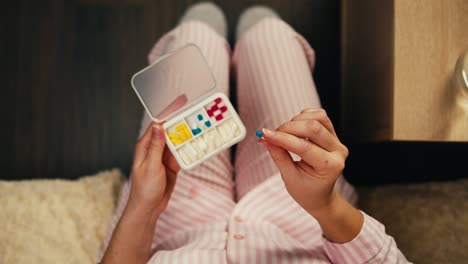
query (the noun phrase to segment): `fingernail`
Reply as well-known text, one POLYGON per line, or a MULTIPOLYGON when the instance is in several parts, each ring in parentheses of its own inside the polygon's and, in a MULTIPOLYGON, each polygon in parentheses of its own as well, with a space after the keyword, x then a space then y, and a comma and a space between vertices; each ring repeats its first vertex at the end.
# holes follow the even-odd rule
POLYGON ((271 130, 267 128, 264 128, 262 129, 263 133, 264 134, 268 136, 272 136, 274 135, 274 131, 271 130))
POLYGON ((163 132, 161 127, 159 126, 153 126, 152 128, 153 136, 157 138, 162 138, 163 136, 163 132))

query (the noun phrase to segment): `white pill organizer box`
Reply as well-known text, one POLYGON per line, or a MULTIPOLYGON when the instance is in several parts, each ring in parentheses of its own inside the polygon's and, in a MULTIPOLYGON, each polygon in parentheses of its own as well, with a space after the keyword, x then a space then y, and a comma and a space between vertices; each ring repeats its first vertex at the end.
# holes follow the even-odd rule
POLYGON ((193 44, 189 44, 174 51, 166 54, 149 66, 134 75, 131 82, 136 93, 152 120, 159 123, 164 122, 163 127, 165 131, 167 145, 182 168, 188 171, 219 152, 241 141, 246 136, 246 129, 227 96, 223 93, 216 90, 216 82, 208 64, 197 46, 193 44))

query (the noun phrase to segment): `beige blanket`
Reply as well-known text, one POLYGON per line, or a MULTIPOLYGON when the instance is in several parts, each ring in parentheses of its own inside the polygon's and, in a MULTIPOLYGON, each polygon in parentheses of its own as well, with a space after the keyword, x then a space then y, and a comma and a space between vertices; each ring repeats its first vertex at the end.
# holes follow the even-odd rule
POLYGON ((0 181, 0 263, 6 264, 39 263, 94 263, 100 244, 104 237, 114 209, 115 203, 123 178, 119 170, 113 170, 100 173, 91 177, 85 177, 77 181, 53 180, 42 180, 11 182, 0 181))

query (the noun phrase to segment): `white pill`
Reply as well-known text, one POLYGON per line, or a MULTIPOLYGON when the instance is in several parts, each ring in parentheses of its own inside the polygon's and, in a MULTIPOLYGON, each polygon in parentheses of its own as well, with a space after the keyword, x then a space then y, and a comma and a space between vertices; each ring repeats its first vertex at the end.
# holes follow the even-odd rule
POLYGON ((189 160, 188 156, 184 150, 185 149, 181 149, 178 151, 180 156, 184 162, 185 164, 190 165, 192 163, 190 159, 189 160))
POLYGON ((192 156, 196 156, 197 154, 197 152, 192 145, 192 141, 191 143, 187 144, 187 148, 190 155, 192 156))
POLYGON ((197 139, 197 143, 200 150, 206 152, 206 151, 208 147, 205 141, 201 138, 201 137, 197 139))

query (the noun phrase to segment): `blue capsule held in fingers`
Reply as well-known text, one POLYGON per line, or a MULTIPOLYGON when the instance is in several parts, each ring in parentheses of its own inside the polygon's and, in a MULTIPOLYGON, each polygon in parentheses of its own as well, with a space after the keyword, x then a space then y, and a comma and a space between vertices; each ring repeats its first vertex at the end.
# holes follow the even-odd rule
POLYGON ((263 135, 262 131, 258 130, 257 130, 255 134, 256 134, 256 137, 261 138, 263 137, 263 135))

